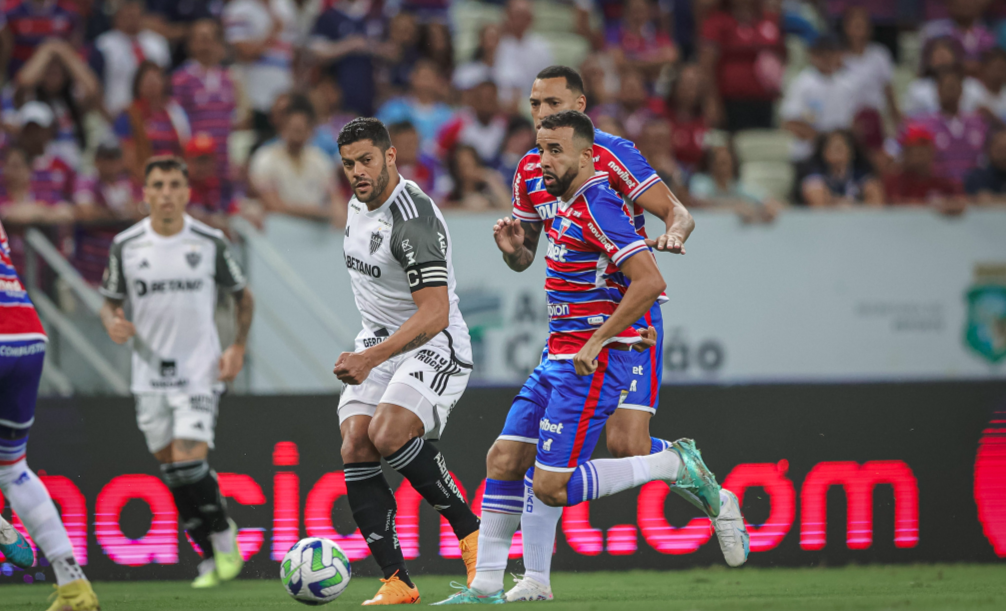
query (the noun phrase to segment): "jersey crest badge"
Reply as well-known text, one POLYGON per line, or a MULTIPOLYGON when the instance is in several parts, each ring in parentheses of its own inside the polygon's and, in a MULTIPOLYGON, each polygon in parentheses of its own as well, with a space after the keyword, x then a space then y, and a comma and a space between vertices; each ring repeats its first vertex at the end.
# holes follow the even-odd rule
POLYGON ((557 241, 562 239, 567 230, 571 227, 571 222, 568 218, 563 218, 561 222, 558 230, 557 241))
POLYGON ((201 260, 201 254, 197 251, 191 251, 186 254, 186 260, 192 269, 196 268, 201 260))
POLYGON ((372 256, 380 247, 383 242, 383 235, 379 231, 375 231, 375 232, 371 234, 370 241, 369 251, 372 256))

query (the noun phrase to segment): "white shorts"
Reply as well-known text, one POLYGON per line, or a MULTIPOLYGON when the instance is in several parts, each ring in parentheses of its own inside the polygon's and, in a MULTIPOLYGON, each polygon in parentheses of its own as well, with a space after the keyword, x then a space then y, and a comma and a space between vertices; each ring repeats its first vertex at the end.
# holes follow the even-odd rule
POLYGON ((426 439, 437 440, 441 437, 451 411, 463 395, 471 374, 471 365, 460 361, 454 357, 448 348, 427 344, 421 348, 388 360, 372 370, 366 380, 360 385, 345 385, 340 397, 338 412, 340 424, 350 417, 360 415, 373 417, 379 403, 388 403, 402 407, 416 414, 424 425, 426 439))
POLYGON ((211 450, 214 446, 214 435, 219 396, 213 393, 208 394, 190 395, 179 393, 144 393, 135 395, 136 402, 137 424, 145 436, 148 448, 152 454, 169 445, 173 439, 184 439, 206 442, 211 450))

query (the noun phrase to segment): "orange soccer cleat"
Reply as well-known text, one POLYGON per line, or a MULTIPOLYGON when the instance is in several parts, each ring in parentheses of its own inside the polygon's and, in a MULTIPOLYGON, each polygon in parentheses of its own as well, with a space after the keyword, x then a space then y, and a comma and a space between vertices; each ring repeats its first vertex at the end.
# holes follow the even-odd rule
POLYGON ((418 590, 415 586, 410 587, 405 582, 398 578, 397 573, 386 579, 381 579, 383 584, 377 593, 374 598, 362 602, 363 606, 372 605, 418 604, 420 601, 420 596, 418 590))
POLYGON ((470 587, 476 574, 476 565, 478 549, 478 541, 479 531, 477 530, 458 542, 462 554, 462 558, 465 564, 467 572, 467 586, 470 587))

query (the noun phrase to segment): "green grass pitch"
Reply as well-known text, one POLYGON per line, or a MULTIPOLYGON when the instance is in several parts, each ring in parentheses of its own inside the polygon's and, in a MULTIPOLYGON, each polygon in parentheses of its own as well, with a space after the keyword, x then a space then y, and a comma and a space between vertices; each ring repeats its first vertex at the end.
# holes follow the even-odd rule
MULTIPOLYGON (((642 571, 619 573, 560 573, 553 576, 553 587, 558 599, 544 607, 548 611, 588 611, 606 609, 706 611, 771 610, 898 610, 1006 610, 1006 564, 982 565, 855 566, 842 568, 772 569, 747 568, 733 571, 721 567, 668 572, 642 571)), ((208 609, 275 610, 304 608, 286 595, 278 579, 237 581, 211 591, 194 591, 184 582, 103 582, 94 584, 104 610, 181 611, 208 609)), ((50 586, 7 585, 0 588, 0 607, 5 611, 45 609, 50 586)), ((375 593, 380 584, 374 578, 355 578, 343 596, 328 607, 355 607, 375 593)), ((451 594, 450 576, 420 576, 416 578, 424 604, 439 601, 451 594)))

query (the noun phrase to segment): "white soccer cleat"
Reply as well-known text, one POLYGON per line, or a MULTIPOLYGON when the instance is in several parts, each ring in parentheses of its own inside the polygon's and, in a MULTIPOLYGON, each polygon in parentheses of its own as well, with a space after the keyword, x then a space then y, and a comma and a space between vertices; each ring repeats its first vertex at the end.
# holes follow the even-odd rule
POLYGON ((554 597, 550 586, 542 584, 525 576, 518 577, 515 574, 514 579, 516 585, 511 589, 505 593, 504 598, 507 603, 517 602, 552 601, 554 597))
POLYGON ((719 516, 711 519, 714 528, 723 554, 726 562, 730 567, 739 567, 746 562, 750 548, 749 537, 736 495, 729 490, 721 489, 726 500, 721 505, 719 516))

